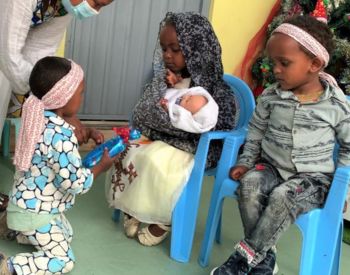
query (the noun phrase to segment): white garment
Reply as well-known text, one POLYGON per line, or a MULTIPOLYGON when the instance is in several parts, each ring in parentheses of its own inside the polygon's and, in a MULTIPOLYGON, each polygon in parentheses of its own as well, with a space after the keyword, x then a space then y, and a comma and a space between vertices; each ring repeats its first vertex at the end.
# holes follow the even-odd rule
POLYGON ((218 118, 219 108, 217 104, 210 94, 203 88, 199 86, 190 88, 180 89, 168 88, 165 97, 168 101, 168 109, 171 122, 174 127, 181 129, 187 132, 196 133, 201 133, 206 132, 214 128, 217 122, 218 118), (208 101, 197 113, 193 114, 175 102, 180 98, 187 94, 194 95, 201 95, 206 97, 208 101))
POLYGON ((110 170, 109 174, 106 178, 106 195, 110 206, 119 209, 140 221, 145 223, 170 224, 173 210, 190 176, 194 163, 194 159, 193 155, 169 145, 161 141, 147 142, 140 140, 136 140, 131 142, 123 153, 121 153, 121 157, 110 170))
MULTIPOLYGON (((29 77, 34 64, 41 58, 55 54, 66 29, 72 17, 68 14, 64 16, 54 18, 35 27, 31 28, 31 20, 33 16, 33 12, 37 4, 37 0, 0 0, 0 69, 11 83, 12 90, 16 93, 21 94, 26 94, 29 90, 29 77)), ((0 106, 7 106, 9 102, 9 96, 0 96, 0 106)), ((0 122, 1 126, 3 122, 3 117, 1 115, 0 122)), ((1 85, 0 89, 4 89, 1 85)))
POLYGON ((10 99, 11 89, 9 81, 7 79, 1 71, 0 72, 0 141, 1 141, 3 125, 4 122, 7 114, 8 103, 10 99))

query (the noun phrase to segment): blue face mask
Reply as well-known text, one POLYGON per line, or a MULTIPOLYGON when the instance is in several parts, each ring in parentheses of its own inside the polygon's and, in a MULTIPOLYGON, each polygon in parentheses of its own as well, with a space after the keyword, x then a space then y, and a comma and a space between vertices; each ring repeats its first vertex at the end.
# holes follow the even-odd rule
POLYGON ((73 6, 70 1, 71 0, 62 0, 62 3, 67 12, 72 14, 79 19, 83 19, 86 18, 99 14, 99 11, 96 10, 91 7, 89 3, 85 0, 84 0, 79 4, 75 6, 73 6))

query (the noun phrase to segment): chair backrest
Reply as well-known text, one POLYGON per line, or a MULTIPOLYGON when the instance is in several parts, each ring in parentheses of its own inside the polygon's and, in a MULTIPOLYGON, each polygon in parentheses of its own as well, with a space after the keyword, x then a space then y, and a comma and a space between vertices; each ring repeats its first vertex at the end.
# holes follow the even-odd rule
POLYGON ((234 93, 235 97, 238 102, 240 112, 239 113, 239 117, 237 122, 236 129, 248 127, 247 126, 252 115, 255 107, 255 100, 252 92, 248 85, 244 81, 237 77, 229 74, 224 74, 223 80, 230 86, 234 93))

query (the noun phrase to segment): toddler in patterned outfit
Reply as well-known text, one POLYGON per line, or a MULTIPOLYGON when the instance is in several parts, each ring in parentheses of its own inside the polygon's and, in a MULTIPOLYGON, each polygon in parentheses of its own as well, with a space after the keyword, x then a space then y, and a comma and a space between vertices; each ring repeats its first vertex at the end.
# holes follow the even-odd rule
POLYGON ((66 273, 72 270, 75 260, 70 244, 72 239, 72 229, 69 222, 63 213, 73 207, 75 200, 75 195, 85 193, 91 188, 94 178, 111 167, 115 158, 110 158, 107 149, 104 153, 101 162, 91 169, 84 168, 78 150, 78 144, 73 127, 62 118, 77 115, 83 96, 84 83, 82 68, 72 61, 58 57, 45 57, 37 62, 32 71, 29 81, 32 93, 23 106, 22 123, 15 152, 14 163, 17 167, 13 187, 9 197, 9 205, 7 209, 7 223, 9 228, 18 232, 17 241, 33 245, 37 251, 30 253, 21 253, 8 258, 0 252, 0 274, 59 274, 66 273))

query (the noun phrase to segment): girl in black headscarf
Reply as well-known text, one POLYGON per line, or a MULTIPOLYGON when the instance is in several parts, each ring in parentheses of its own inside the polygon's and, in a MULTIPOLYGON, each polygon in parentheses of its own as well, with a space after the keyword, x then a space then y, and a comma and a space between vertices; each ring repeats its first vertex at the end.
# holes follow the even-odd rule
MULTIPOLYGON (((184 13, 173 13, 169 12, 161 23, 157 46, 154 55, 153 67, 154 75, 152 81, 146 85, 144 92, 133 112, 133 126, 139 128, 144 136, 153 142, 147 145, 133 144, 127 148, 120 161, 116 163, 109 192, 109 201, 112 206, 125 212, 124 221, 124 226, 127 236, 132 237, 137 235, 140 242, 145 245, 154 245, 160 243, 168 233, 171 220, 171 213, 182 190, 187 181, 193 165, 193 157, 201 135, 185 132, 172 126, 168 113, 161 104, 169 84, 167 71, 177 75, 182 79, 187 79, 187 87, 200 86, 208 91, 219 106, 218 122, 213 130, 230 130, 234 128, 236 119, 236 105, 233 93, 223 80, 223 71, 221 59, 221 47, 209 21, 204 17, 198 14, 190 12, 184 13), (140 221, 149 225, 138 231, 140 221)), ((207 167, 214 166, 219 157, 221 147, 219 143, 213 143, 210 149, 207 162, 207 167)))

